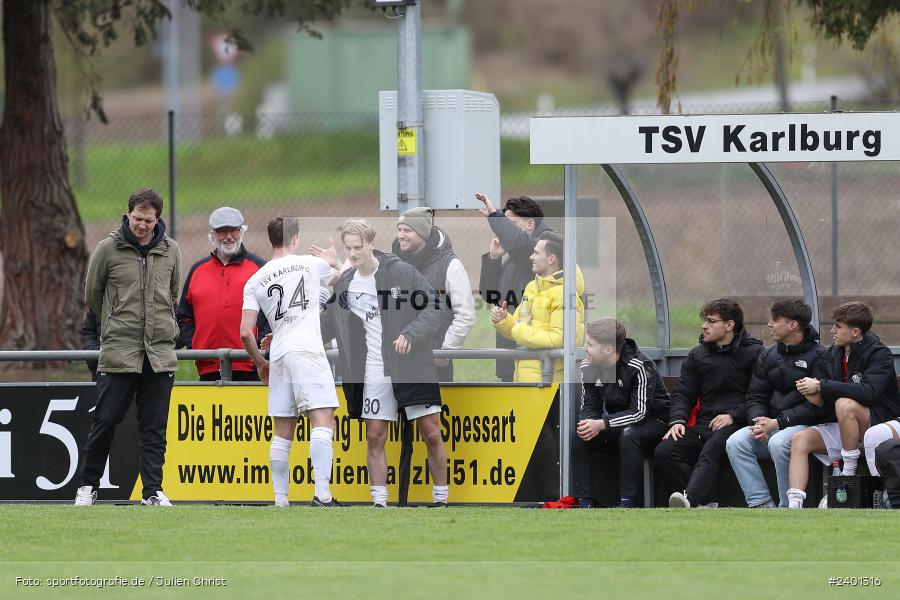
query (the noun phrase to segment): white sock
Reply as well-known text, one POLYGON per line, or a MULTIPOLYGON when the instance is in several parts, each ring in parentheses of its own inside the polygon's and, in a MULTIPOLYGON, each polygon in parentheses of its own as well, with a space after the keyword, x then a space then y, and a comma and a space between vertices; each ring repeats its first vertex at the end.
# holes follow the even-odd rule
POLYGON ((333 429, 325 427, 316 427, 311 430, 310 441, 310 456, 314 470, 315 496, 323 502, 329 502, 333 499, 329 488, 333 459, 333 429))
POLYGON ((436 503, 443 502, 441 503, 446 503, 448 498, 449 488, 447 485, 441 486, 433 485, 433 501, 436 503))
POLYGON ((870 474, 873 475, 880 475, 875 464, 875 450, 881 443, 894 437, 894 431, 900 432, 900 424, 896 420, 889 422, 883 423, 870 428, 865 432, 864 441, 865 454, 870 474))
POLYGON ((843 461, 843 468, 841 474, 844 476, 851 476, 856 474, 858 460, 860 456, 859 448, 851 450, 846 450, 842 448, 841 453, 843 461))
POLYGON ((795 488, 791 488, 787 490, 787 495, 789 502, 789 509, 799 509, 803 508, 803 504, 806 497, 806 492, 795 488))
POLYGON ((289 456, 292 440, 283 438, 274 435, 272 441, 270 448, 270 459, 274 492, 276 501, 281 500, 286 501, 288 493, 289 481, 289 456))
POLYGON ((373 503, 387 505, 388 497, 388 492, 386 486, 376 486, 374 485, 370 487, 373 503))

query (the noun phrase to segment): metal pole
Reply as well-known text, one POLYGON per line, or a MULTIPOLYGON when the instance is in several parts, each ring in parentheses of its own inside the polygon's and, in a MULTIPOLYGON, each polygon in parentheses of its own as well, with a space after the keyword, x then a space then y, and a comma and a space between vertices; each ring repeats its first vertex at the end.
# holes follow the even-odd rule
MULTIPOLYGON (((421 86, 421 12, 418 3, 403 7, 398 30, 397 122, 398 138, 403 133, 411 133, 416 152, 402 155, 398 150, 398 200, 397 205, 398 215, 411 208, 426 205, 424 197, 425 186, 424 157, 424 122, 421 86)), ((413 436, 413 424, 404 417, 401 423, 401 449, 399 461, 398 504, 407 507, 411 464, 413 436)), ((410 138, 404 138, 408 143, 410 138)))
MULTIPOLYGON (((832 275, 831 280, 831 292, 832 296, 837 296, 839 287, 838 243, 838 187, 837 170, 838 166, 837 162, 833 161, 831 163, 831 271, 832 275)), ((835 95, 831 95, 831 112, 838 112, 838 97, 835 95)))
POLYGON ((176 196, 175 173, 175 151, 176 147, 175 140, 175 110, 168 110, 168 147, 169 169, 169 206, 170 212, 168 233, 173 239, 176 238, 176 196))
POLYGON ((180 2, 176 0, 171 0, 166 3, 170 13, 170 19, 161 23, 161 34, 163 41, 163 76, 168 110, 178 110, 180 101, 179 94, 179 61, 180 51, 179 47, 180 2))
POLYGON ((574 393, 579 379, 576 372, 577 364, 575 358, 577 330, 577 309, 576 262, 577 234, 576 227, 577 169, 575 165, 566 165, 564 179, 564 275, 563 281, 564 335, 564 379, 559 383, 560 412, 560 497, 570 495, 571 489, 571 435, 573 420, 574 393))
POLYGON ((418 2, 401 8, 403 17, 399 19, 398 44, 397 117, 398 137, 402 131, 412 135, 411 139, 415 145, 415 152, 411 154, 398 154, 398 213, 402 213, 410 208, 427 205, 425 198, 425 164, 424 115, 422 103, 421 50, 421 8, 418 2))

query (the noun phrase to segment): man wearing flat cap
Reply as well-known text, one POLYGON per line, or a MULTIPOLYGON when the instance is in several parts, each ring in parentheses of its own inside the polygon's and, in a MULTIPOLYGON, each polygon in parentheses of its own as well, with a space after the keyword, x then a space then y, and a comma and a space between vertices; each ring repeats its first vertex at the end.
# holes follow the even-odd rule
MULTIPOLYGON (((397 222, 397 237, 393 244, 392 252, 422 273, 438 294, 439 307, 444 316, 442 328, 433 343, 433 349, 462 349, 466 337, 475 324, 475 306, 470 281, 461 261, 455 256, 450 239, 444 231, 434 225, 434 211, 428 207, 415 207, 401 214, 397 222)), ((448 359, 435 359, 439 382, 453 382, 453 365, 448 359)))
MULTIPOLYGON (((247 280, 265 264, 265 260, 247 251, 242 242, 242 237, 247 228, 241 211, 230 207, 220 207, 210 214, 208 238, 212 248, 210 254, 193 265, 185 281, 177 312, 181 341, 188 349, 243 348, 239 333, 243 300, 243 290, 247 280)), ((195 361, 201 381, 215 381, 221 379, 220 362, 214 358, 195 361)), ((236 381, 254 381, 259 379, 251 360, 237 360, 232 362, 232 379, 236 381)), ((259 340, 268 332, 268 325, 261 312, 256 334, 259 340)))

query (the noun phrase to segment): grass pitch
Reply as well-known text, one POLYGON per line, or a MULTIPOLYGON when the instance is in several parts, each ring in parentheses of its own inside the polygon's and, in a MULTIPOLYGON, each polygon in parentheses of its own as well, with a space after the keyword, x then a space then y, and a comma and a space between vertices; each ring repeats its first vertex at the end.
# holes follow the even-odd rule
POLYGON ((171 509, 114 506, 0 505, 0 598, 27 597, 266 598, 546 598, 579 597, 666 598, 896 598, 900 593, 899 541, 900 512, 868 510, 787 511, 732 509, 708 510, 586 510, 546 511, 515 508, 375 509, 364 507, 329 509, 181 505, 171 509), (107 582, 98 590, 98 579, 144 580, 143 585, 124 587, 107 582), (857 578, 854 585, 829 585, 831 578, 857 578), (862 577, 877 577, 879 585, 864 585, 862 577), (41 581, 40 585, 24 585, 27 578, 41 581))

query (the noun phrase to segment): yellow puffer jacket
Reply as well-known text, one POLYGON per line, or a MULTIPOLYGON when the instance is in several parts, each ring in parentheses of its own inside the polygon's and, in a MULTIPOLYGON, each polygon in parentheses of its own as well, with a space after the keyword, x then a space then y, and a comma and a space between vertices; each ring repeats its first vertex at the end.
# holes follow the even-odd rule
MULTIPOLYGON (((531 349, 550 348, 562 348, 564 316, 563 303, 563 273, 561 270, 549 276, 536 276, 525 288, 523 301, 514 313, 494 325, 501 335, 516 342, 520 346, 531 349), (527 303, 531 317, 529 322, 518 322, 521 312, 527 303)), ((516 364, 514 382, 541 382, 541 365, 539 360, 518 360, 516 364)), ((584 329, 584 306, 582 300, 584 289, 584 278, 579 266, 576 270, 576 288, 578 297, 576 334, 579 347, 583 343, 584 329)), ((554 367, 553 381, 558 382, 563 380, 563 360, 556 360, 554 367)))

